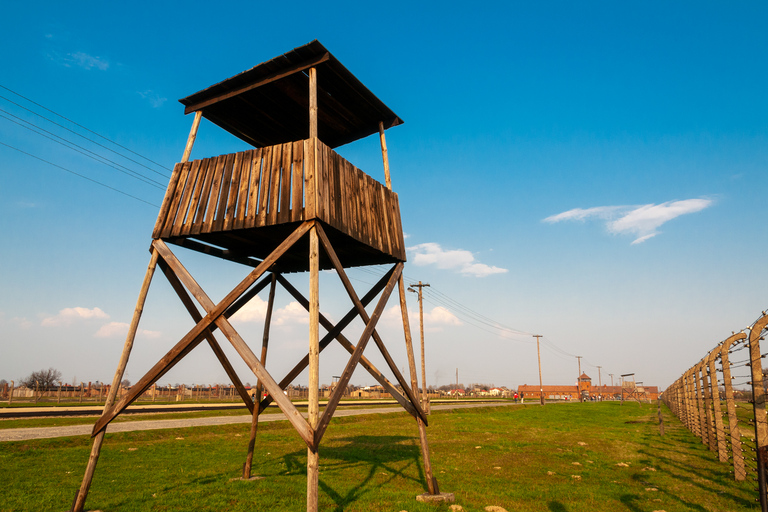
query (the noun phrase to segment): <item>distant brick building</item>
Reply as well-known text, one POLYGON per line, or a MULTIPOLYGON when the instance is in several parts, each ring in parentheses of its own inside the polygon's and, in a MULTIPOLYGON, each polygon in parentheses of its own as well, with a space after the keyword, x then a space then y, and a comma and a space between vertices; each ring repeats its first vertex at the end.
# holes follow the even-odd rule
MULTIPOLYGON (((591 378, 583 372, 575 386, 543 386, 543 390, 545 399, 564 400, 578 400, 580 392, 583 397, 588 400, 595 399, 602 399, 606 400, 615 399, 621 400, 622 386, 592 386, 591 378)), ((520 385, 517 392, 524 398, 538 398, 540 395, 540 388, 536 385, 520 385)), ((649 400, 657 400, 659 394, 657 386, 637 386, 646 393, 645 394, 649 400)))

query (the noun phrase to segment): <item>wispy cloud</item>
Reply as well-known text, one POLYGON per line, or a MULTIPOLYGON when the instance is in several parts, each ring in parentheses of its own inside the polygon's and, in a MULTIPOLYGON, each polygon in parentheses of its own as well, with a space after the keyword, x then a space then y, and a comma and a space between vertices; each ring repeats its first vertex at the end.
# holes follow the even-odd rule
POLYGON ((41 322, 41 325, 46 326, 58 326, 69 325, 77 321, 96 319, 106 319, 110 317, 103 311, 97 307, 91 309, 80 307, 75 307, 71 308, 65 308, 59 311, 56 315, 44 317, 41 322))
POLYGON ((476 262, 472 252, 465 250, 444 250, 438 243, 423 243, 407 248, 407 251, 412 254, 412 264, 419 266, 435 265, 440 269, 455 270, 462 274, 477 277, 484 277, 489 275, 508 272, 508 269, 488 265, 476 262))
POLYGON ((663 224, 680 216, 698 212, 707 208, 714 203, 712 199, 701 198, 666 202, 659 204, 649 204, 638 206, 603 206, 584 209, 578 208, 545 218, 542 222, 553 223, 572 220, 583 221, 592 218, 597 218, 605 221, 608 231, 615 234, 631 234, 636 237, 631 245, 639 244, 655 236, 660 233, 659 229, 663 224))
POLYGON ((153 108, 159 108, 167 101, 167 97, 163 97, 154 91, 150 90, 143 91, 138 91, 137 94, 143 99, 147 100, 153 108))

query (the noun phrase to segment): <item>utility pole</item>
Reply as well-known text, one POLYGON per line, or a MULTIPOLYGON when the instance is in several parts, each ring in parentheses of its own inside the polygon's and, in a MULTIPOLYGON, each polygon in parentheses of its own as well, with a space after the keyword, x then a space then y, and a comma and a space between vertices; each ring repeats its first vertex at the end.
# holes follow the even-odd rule
POLYGON ((541 369, 540 352, 540 347, 539 340, 543 335, 533 335, 537 340, 537 346, 538 364, 540 383, 540 404, 543 406, 545 402, 544 399, 543 385, 541 369))
POLYGON ((423 407, 428 414, 429 412, 429 406, 427 394, 425 367, 425 352, 424 333, 423 310, 423 294, 422 296, 423 287, 428 287, 431 285, 420 282, 417 284, 411 284, 407 291, 415 292, 414 287, 418 287, 419 312, 420 324, 421 354, 422 386, 422 409, 423 407))
POLYGON ((459 396, 458 393, 459 380, 458 373, 458 368, 456 368, 456 386, 455 391, 457 401, 459 396))
POLYGON ((583 396, 581 388, 581 374, 582 376, 580 361, 582 357, 583 356, 576 356, 576 357, 578 361, 578 366, 579 370, 577 382, 577 388, 579 395, 579 401, 583 403, 583 396))
POLYGON ((599 389, 601 389, 598 399, 601 400, 602 400, 602 392, 601 373, 601 366, 597 366, 598 370, 599 380, 599 389))
POLYGON ((613 376, 615 375, 611 373, 609 375, 611 378, 611 387, 615 386, 614 385, 613 376))

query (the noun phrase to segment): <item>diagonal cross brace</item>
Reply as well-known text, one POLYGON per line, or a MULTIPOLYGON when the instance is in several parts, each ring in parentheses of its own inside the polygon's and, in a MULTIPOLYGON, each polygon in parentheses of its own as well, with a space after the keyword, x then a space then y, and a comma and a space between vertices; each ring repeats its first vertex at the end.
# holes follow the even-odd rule
MULTIPOLYGON (((390 381, 386 379, 382 373, 363 355, 360 359, 360 363, 390 394, 402 407, 414 417, 418 417, 419 413, 408 399, 400 393, 390 381)), ((309 301, 294 287, 282 276, 278 274, 277 279, 281 284, 294 298, 301 305, 308 311, 309 309, 309 301)), ((340 331, 335 337, 338 342, 351 354, 355 351, 355 346, 340 331)), ((322 314, 320 314, 319 319, 321 324, 329 333, 336 332, 337 326, 343 324, 340 322, 336 326, 322 314)), ((371 300, 366 300, 370 294, 370 291, 361 302, 364 306, 368 304, 371 300)), ((326 341, 327 335, 320 344, 321 350, 325 347, 322 343, 326 341)), ((350 312, 357 313, 357 308, 354 306, 350 312)), ((391 271, 384 276, 388 279, 391 274, 391 271)))
MULTIPOLYGON (((354 306, 323 338, 319 343, 319 350, 321 351, 329 345, 358 315, 354 306)), ((306 355, 280 382, 281 389, 285 389, 292 381, 306 369, 309 364, 309 355, 306 355)), ((394 271, 394 267, 379 280, 369 292, 363 297, 362 302, 366 305, 378 295, 385 286, 394 271)), ((285 288, 308 310, 309 304, 307 300, 296 291, 295 295, 291 290, 296 290, 279 274, 278 279, 285 288)), ((272 396, 267 396, 260 404, 260 414, 272 401, 272 396)))
POLYGON ((354 351, 340 379, 323 412, 323 414, 316 428, 314 435, 315 446, 319 444, 341 398, 341 390, 345 388, 351 377, 374 330, 376 325, 382 314, 390 296, 402 272, 404 263, 400 262, 395 265, 394 271, 380 297, 376 307, 370 319, 366 319, 366 326, 354 351))
MULTIPOLYGON (((282 392, 280 388, 226 317, 220 316, 214 322, 227 338, 241 357, 251 369, 267 391, 274 396, 274 400, 305 442, 312 448, 314 441, 314 433, 309 425, 293 404, 282 392)), ((169 265, 175 274, 209 314, 216 306, 191 275, 165 244, 160 239, 154 242, 160 255, 169 265)))
MULTIPOLYGON (((206 333, 206 339, 217 358, 222 365, 238 392, 247 408, 253 414, 254 404, 236 372, 211 331, 209 329, 206 333)), ((189 295, 178 278, 162 257, 159 261, 159 266, 192 318, 196 323, 202 320, 202 316, 189 295)))
MULTIPOLYGON (((306 221, 296 228, 294 232, 290 235, 223 299, 172 348, 119 403, 104 413, 94 426, 92 436, 96 434, 105 428, 108 423, 131 403, 139 394, 144 392, 147 388, 204 339, 205 333, 236 301, 240 305, 244 304, 241 298, 252 285, 287 251, 303 236, 307 233, 314 223, 313 221, 306 221), (144 385, 144 389, 139 389, 139 384, 144 385)), ((161 244, 170 252, 162 241, 158 239, 153 242, 153 247, 157 247, 161 244)))
MULTIPOLYGON (((361 318, 365 323, 369 322, 368 314, 359 299, 330 242, 321 226, 318 224, 318 234, 321 242, 328 256, 331 260, 350 298, 357 309, 361 318)), ((413 391, 397 368, 395 363, 377 332, 373 329, 372 334, 374 340, 388 365, 403 389, 410 402, 418 412, 421 419, 427 424, 426 416, 421 408, 420 403, 413 391)))

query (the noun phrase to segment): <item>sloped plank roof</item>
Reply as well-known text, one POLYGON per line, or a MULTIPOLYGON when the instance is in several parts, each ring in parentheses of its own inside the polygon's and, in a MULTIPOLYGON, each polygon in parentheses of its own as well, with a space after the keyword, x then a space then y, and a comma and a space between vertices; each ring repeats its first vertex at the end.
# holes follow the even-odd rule
POLYGON ((404 123, 351 73, 319 42, 315 40, 196 93, 179 100, 185 107, 185 114, 202 110, 202 116, 255 147, 262 147, 309 138, 309 84, 308 71, 311 66, 317 68, 318 98, 318 138, 332 149, 378 132, 379 121, 383 123, 385 129, 404 123))

